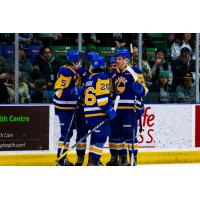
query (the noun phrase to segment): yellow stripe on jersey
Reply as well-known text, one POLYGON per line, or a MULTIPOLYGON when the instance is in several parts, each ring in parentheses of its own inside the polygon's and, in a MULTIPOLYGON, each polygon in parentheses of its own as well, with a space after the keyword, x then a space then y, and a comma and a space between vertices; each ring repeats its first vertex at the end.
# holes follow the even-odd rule
POLYGON ((75 74, 77 74, 77 72, 70 67, 66 65, 62 66, 66 68, 67 68, 73 72, 75 74))
POLYGON ((77 75, 77 79, 76 84, 75 82, 76 87, 82 86, 83 82, 80 75, 79 74, 75 74, 77 75))
POLYGON ((117 109, 134 109, 136 107, 132 106, 118 106, 117 109))
POLYGON ((136 73, 138 78, 137 82, 140 83, 143 87, 145 91, 145 96, 147 94, 148 90, 148 89, 145 82, 143 75, 144 74, 140 74, 136 73))
POLYGON ((110 143, 109 146, 111 149, 121 149, 126 148, 126 144, 122 143, 110 143))
POLYGON ((64 147, 66 149, 70 148, 69 147, 69 143, 66 143, 64 146, 63 143, 64 142, 60 141, 58 143, 58 148, 63 148, 64 147))
POLYGON ((85 149, 86 147, 86 143, 79 143, 81 144, 77 144, 76 149, 80 149, 78 150, 82 149, 85 149))
MULTIPOLYGON (((127 149, 131 150, 132 148, 132 144, 127 144, 126 147, 127 149)), ((135 143, 134 145, 134 149, 137 150, 138 148, 138 143, 135 143)))
POLYGON ((132 109, 136 108, 137 110, 141 110, 143 109, 137 106, 118 106, 117 109, 132 109))
POLYGON ((77 86, 81 86, 82 84, 81 76, 74 70, 70 67, 66 65, 62 66, 65 68, 67 68, 73 72, 75 74, 76 74, 77 77, 75 85, 77 86))
POLYGON ((98 96, 108 94, 110 93, 110 90, 109 79, 106 80, 98 79, 96 83, 96 96, 98 96))
POLYGON ((85 117, 91 117, 102 116, 106 116, 106 114, 104 113, 100 113, 96 114, 86 114, 85 117))
POLYGON ((74 110, 76 108, 74 107, 63 107, 55 105, 55 108, 63 110, 74 110))
POLYGON ((68 87, 72 79, 72 77, 66 77, 62 75, 60 75, 57 80, 55 84, 54 89, 63 89, 68 87))
POLYGON ((99 148, 95 146, 90 146, 89 151, 93 153, 100 154, 101 155, 103 151, 103 149, 101 148, 99 148))
POLYGON ((98 102, 98 106, 103 106, 107 104, 108 102, 108 100, 104 101, 98 102))
POLYGON ((61 98, 63 91, 64 90, 60 89, 56 91, 55 94, 58 98, 61 98))

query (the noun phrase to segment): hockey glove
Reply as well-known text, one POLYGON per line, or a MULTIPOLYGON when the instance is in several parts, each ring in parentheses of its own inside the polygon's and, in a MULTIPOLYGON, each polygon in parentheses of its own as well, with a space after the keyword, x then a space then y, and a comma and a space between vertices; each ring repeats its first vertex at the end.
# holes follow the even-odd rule
POLYGON ((74 98, 79 98, 83 97, 84 91, 85 90, 81 87, 76 87, 72 89, 71 93, 74 98))
POLYGON ((133 90, 135 94, 141 96, 142 95, 144 91, 143 87, 140 83, 136 82, 133 82, 132 86, 132 90, 133 90))
POLYGON ((113 120, 116 116, 116 112, 113 107, 110 106, 107 110, 106 112, 110 120, 113 120))

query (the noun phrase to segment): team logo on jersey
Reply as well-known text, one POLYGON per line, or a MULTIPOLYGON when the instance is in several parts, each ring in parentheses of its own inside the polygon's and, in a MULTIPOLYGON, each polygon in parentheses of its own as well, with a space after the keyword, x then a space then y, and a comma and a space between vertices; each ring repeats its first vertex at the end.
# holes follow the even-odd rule
POLYGON ((125 90, 125 86, 127 82, 126 78, 124 77, 118 77, 115 82, 115 83, 116 92, 119 94, 123 93, 125 90))
POLYGON ((87 81, 85 86, 88 87, 92 86, 93 82, 94 81, 87 81))

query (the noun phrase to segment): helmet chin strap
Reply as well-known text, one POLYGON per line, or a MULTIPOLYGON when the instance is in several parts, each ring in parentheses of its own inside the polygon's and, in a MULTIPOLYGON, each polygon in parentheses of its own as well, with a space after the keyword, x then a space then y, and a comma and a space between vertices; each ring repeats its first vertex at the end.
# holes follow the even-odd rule
POLYGON ((90 63, 89 70, 90 74, 91 73, 93 69, 92 65, 90 63))
POLYGON ((124 62, 123 67, 127 66, 129 62, 128 58, 127 57, 125 60, 124 58, 124 62))
POLYGON ((129 62, 129 59, 127 57, 124 62, 126 66, 129 62))
POLYGON ((77 69, 80 67, 81 63, 81 61, 80 61, 76 63, 72 62, 72 63, 76 68, 77 69))

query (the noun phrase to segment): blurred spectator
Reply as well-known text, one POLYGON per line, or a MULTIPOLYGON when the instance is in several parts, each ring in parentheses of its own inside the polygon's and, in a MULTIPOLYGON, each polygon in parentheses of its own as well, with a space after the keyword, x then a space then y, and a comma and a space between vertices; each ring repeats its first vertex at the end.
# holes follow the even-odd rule
POLYGON ((19 42, 20 42, 22 46, 27 45, 31 45, 33 41, 33 33, 19 33, 19 42))
MULTIPOLYGON (((150 65, 148 64, 147 60, 143 59, 142 62, 142 66, 140 68, 141 72, 142 71, 144 78, 146 82, 150 82, 152 78, 150 65)), ((138 61, 138 57, 139 53, 138 54, 138 49, 137 47, 133 47, 132 63, 134 67, 139 67, 138 61)), ((143 58, 145 58, 144 56, 143 54, 143 58)))
POLYGON ((171 66, 165 58, 166 54, 166 50, 163 48, 158 48, 156 52, 155 59, 155 61, 151 61, 150 63, 152 75, 152 83, 155 83, 158 79, 160 70, 163 70, 168 71, 169 78, 168 79, 168 84, 172 85, 173 76, 171 66))
POLYGON ((178 34, 178 35, 175 42, 172 44, 171 49, 171 56, 172 60, 176 60, 179 57, 181 49, 184 47, 187 47, 190 51, 191 56, 194 60, 195 58, 195 54, 193 57, 194 42, 192 38, 192 34, 190 33, 184 33, 182 34, 178 34))
POLYGON ((9 95, 6 84, 5 84, 7 81, 7 74, 5 73, 0 73, 0 104, 5 104, 9 103, 9 95))
POLYGON ((63 44, 61 45, 72 46, 77 46, 77 42, 78 34, 76 33, 62 33, 62 38, 63 44))
POLYGON ((29 103, 30 101, 30 97, 28 85, 26 83, 21 77, 19 80, 19 102, 22 103, 29 103))
POLYGON ((128 47, 129 49, 130 45, 131 39, 131 34, 129 33, 130 34, 126 33, 106 33, 104 39, 105 37, 105 45, 109 47, 119 47, 117 48, 124 47, 128 47))
MULTIPOLYGON (((90 45, 91 47, 91 45, 95 47, 96 48, 100 46, 104 46, 105 42, 104 43, 104 38, 105 38, 104 34, 100 33, 102 34, 98 33, 84 33, 83 35, 82 33, 83 42, 84 40, 84 45, 87 45, 85 46, 90 45)), ((77 38, 77 42, 78 44, 78 40, 77 38)))
POLYGON ((8 63, 7 63, 5 58, 2 56, 0 56, 0 73, 4 72, 8 72, 9 71, 9 67, 8 63))
POLYGON ((43 79, 39 79, 35 81, 35 84, 36 88, 33 92, 31 96, 31 102, 34 103, 47 103, 49 102, 48 98, 47 85, 46 81, 43 79))
POLYGON ((11 103, 11 104, 15 102, 15 86, 14 88, 15 82, 15 75, 14 70, 13 72, 12 70, 8 72, 7 75, 7 80, 5 84, 6 84, 9 96, 9 103, 11 103))
POLYGON ((0 44, 6 44, 8 45, 11 44, 9 45, 14 44, 15 36, 14 38, 14 33, 0 33, 0 44))
MULTIPOLYGON (((143 52, 146 52, 146 48, 151 48, 155 47, 155 43, 151 37, 150 36, 149 38, 147 33, 143 33, 142 36, 142 44, 143 52)), ((130 35, 131 39, 130 43, 132 43, 132 45, 138 47, 138 33, 134 33, 130 35)))
POLYGON ((59 68, 59 66, 55 56, 53 55, 51 47, 45 46, 40 49, 40 54, 36 59, 33 65, 33 69, 32 76, 34 80, 39 79, 43 79, 47 82, 47 86, 48 90, 52 90, 59 68))
POLYGON ((195 60, 192 60, 190 56, 190 49, 186 48, 188 47, 184 47, 181 49, 181 53, 177 60, 174 61, 173 64, 172 68, 174 80, 173 81, 173 85, 174 89, 177 85, 181 84, 182 78, 186 72, 195 72, 195 60))
POLYGON ((171 48, 171 45, 175 42, 176 38, 176 34, 174 33, 168 33, 167 36, 168 43, 170 46, 171 48))
POLYGON ((168 84, 168 81, 169 75, 168 71, 160 71, 159 73, 159 77, 158 82, 155 83, 150 86, 149 92, 145 98, 144 101, 150 103, 172 103, 173 101, 173 93, 172 86, 168 84))
POLYGON ((60 33, 37 33, 36 35, 35 33, 37 40, 42 41, 42 44, 46 46, 55 46, 64 45, 62 39, 62 34, 60 33))
POLYGON ((29 45, 41 45, 43 44, 41 40, 37 40, 37 34, 31 33, 19 33, 19 38, 20 48, 28 48, 29 45))
POLYGON ((32 67, 32 65, 31 63, 26 56, 26 51, 24 49, 20 49, 19 52, 19 63, 20 77, 25 80, 26 83, 31 77, 32 67))
POLYGON ((179 103, 195 103, 195 85, 191 84, 195 81, 194 80, 192 76, 192 73, 191 72, 187 72, 183 77, 182 82, 182 84, 177 86, 175 94, 175 101, 179 103))

